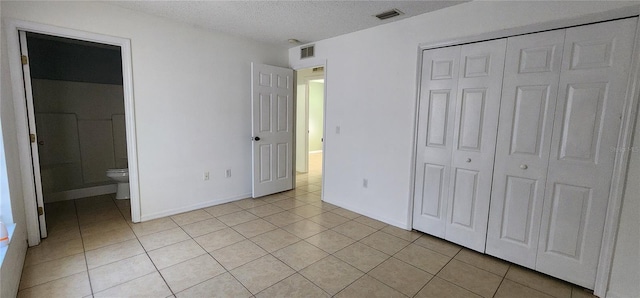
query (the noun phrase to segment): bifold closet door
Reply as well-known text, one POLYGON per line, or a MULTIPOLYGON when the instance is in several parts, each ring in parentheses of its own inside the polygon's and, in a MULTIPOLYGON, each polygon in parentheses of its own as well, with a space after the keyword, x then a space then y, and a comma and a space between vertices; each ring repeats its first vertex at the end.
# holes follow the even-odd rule
POLYGON ((542 218, 536 270, 546 273, 585 287, 593 289, 600 251, 617 145, 630 68, 637 18, 633 18, 567 29, 556 109, 542 218))
POLYGON ((496 137, 506 45, 506 39, 462 45, 460 53, 460 67, 454 124, 453 146, 450 175, 445 239, 481 252, 485 252, 486 235, 493 170, 496 137))
POLYGON ((497 141, 496 155, 486 248, 487 253, 530 268, 535 268, 540 222, 542 211, 549 154, 563 50, 565 30, 553 31, 508 38, 497 141))
POLYGON ((419 102, 417 149, 415 172, 414 206, 413 227, 418 230, 440 237, 444 238, 450 171, 451 157, 453 146, 453 128, 455 101, 456 99, 460 50, 460 46, 423 51, 421 86, 419 102))

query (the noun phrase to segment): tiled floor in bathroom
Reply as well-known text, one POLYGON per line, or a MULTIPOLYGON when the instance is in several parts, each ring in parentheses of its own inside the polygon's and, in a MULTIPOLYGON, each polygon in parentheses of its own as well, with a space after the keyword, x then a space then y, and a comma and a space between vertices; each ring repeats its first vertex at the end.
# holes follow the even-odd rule
MULTIPOLYGON (((112 195, 102 196, 46 205, 49 237, 36 247, 29 248, 20 285, 19 297, 198 297, 532 297, 592 297, 589 293, 580 288, 506 262, 462 248, 454 244, 417 232, 405 231, 361 215, 320 201, 321 175, 316 171, 298 175, 296 190, 257 199, 247 199, 137 224, 130 223, 129 200, 114 200, 112 195)), ((311 163, 319 169, 318 157, 311 163)))

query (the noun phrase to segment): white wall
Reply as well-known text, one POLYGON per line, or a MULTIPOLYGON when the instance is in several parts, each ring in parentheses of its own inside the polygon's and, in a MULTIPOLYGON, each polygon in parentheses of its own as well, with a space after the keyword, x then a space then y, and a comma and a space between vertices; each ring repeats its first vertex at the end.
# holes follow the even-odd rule
POLYGON ((310 81, 308 85, 309 87, 309 152, 320 151, 324 148, 322 146, 323 132, 324 94, 324 82, 318 82, 310 81))
MULTIPOLYGON (((415 116, 418 46, 422 43, 432 43, 453 40, 490 32, 578 17, 633 5, 633 10, 638 11, 637 2, 597 1, 592 2, 578 1, 533 2, 523 1, 475 1, 342 36, 315 42, 315 58, 299 60, 299 48, 292 48, 289 52, 290 65, 295 69, 326 62, 327 81, 324 186, 323 190, 324 200, 403 228, 411 228, 410 215, 411 200, 410 195, 415 116), (368 188, 361 187, 363 178, 369 179, 368 188), (336 126, 340 126, 340 134, 336 134, 336 126)), ((637 233, 629 233, 628 229, 638 229, 637 206, 638 190, 627 192, 618 244, 623 243, 633 252, 616 263, 612 273, 629 276, 629 280, 611 283, 611 290, 631 298, 627 293, 635 293, 640 280, 630 277, 637 276, 637 250, 633 251, 640 240, 637 233)), ((636 173, 640 164, 632 163, 632 172, 636 173)))
MULTIPOLYGON (((140 193, 142 219, 145 220, 248 196, 250 192, 250 63, 255 62, 281 66, 287 66, 286 50, 268 45, 197 28, 189 25, 96 2, 2 2, 2 17, 24 20, 131 39, 132 51, 134 100, 136 116, 140 193), (211 171, 211 181, 202 181, 203 171, 211 171), (232 178, 224 178, 225 169, 232 169, 232 178)), ((11 94, 9 79, 8 74, 2 78, 4 93, 11 94)), ((2 108, 13 109, 12 98, 8 96, 2 100, 2 108)), ((7 52, 3 50, 3 72, 7 71, 7 52)), ((16 148, 8 158, 17 159, 16 148)), ((8 133, 15 133, 15 129, 5 128, 8 133)))
MULTIPOLYGON (((11 88, 2 80, 0 87, 0 117, 2 132, 1 134, 4 154, 3 157, 0 153, 0 158, 6 158, 6 168, 0 169, 0 173, 4 172, 7 176, 8 180, 8 185, 2 184, 0 194, 3 202, 2 208, 7 207, 4 203, 8 194, 10 198, 11 216, 16 225, 16 229, 0 269, 0 297, 15 297, 17 293, 27 248, 26 221, 22 191, 22 182, 20 172, 20 167, 18 157, 15 124, 13 116, 13 106, 7 106, 5 103, 12 100, 11 95, 11 88)), ((1 64, 6 65, 6 60, 4 57, 7 51, 4 41, 5 32, 3 32, 4 28, 0 28, 0 40, 2 40, 2 47, 0 47, 1 64)), ((6 80, 9 76, 8 69, 0 68, 0 77, 6 80)), ((3 5, 0 5, 0 13, 4 12, 3 5)), ((2 212, 7 212, 5 208, 2 212)))

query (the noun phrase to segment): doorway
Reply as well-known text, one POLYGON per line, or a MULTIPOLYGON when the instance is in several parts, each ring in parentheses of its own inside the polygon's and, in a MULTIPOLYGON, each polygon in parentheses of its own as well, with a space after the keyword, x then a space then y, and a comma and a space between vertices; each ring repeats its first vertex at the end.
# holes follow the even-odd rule
POLYGON ((297 70, 296 76, 297 82, 296 107, 296 189, 305 189, 310 192, 321 192, 323 169, 324 131, 325 91, 325 79, 324 66, 316 67, 297 70))
POLYGON ((40 189, 44 206, 41 220, 41 237, 46 237, 51 233, 63 233, 66 228, 78 223, 86 224, 88 218, 105 218, 105 213, 130 219, 130 200, 114 200, 118 183, 106 176, 107 169, 128 169, 121 50, 119 46, 108 45, 29 32, 20 32, 23 55, 28 55, 28 62, 25 66, 25 88, 31 88, 32 114, 29 106, 29 116, 35 121, 36 149, 31 151, 34 156, 34 173, 40 173, 40 189))
MULTIPOLYGON (((123 161, 127 163, 129 170, 130 194, 131 198, 126 207, 123 216, 121 210, 115 210, 127 221, 140 222, 140 209, 137 164, 137 155, 132 80, 131 49, 130 40, 121 38, 23 21, 15 20, 8 20, 7 25, 7 34, 8 52, 16 122, 16 129, 19 136, 18 141, 20 164, 22 175, 28 240, 29 246, 39 245, 41 239, 47 236, 45 217, 45 208, 41 176, 40 157, 38 153, 38 138, 36 132, 37 128, 32 97, 31 78, 26 33, 38 34, 50 39, 64 38, 72 44, 90 44, 99 48, 107 48, 115 46, 114 50, 119 51, 121 60, 112 63, 119 63, 121 88, 120 94, 124 105, 124 123, 126 156, 123 161), (26 57, 21 57, 24 52, 26 57)), ((104 185, 98 181, 90 181, 88 187, 108 188, 114 186, 104 185)), ((95 208, 89 203, 86 210, 96 210, 101 208, 95 208)), ((103 198, 96 196, 95 202, 102 202, 103 198)), ((53 122, 68 122, 65 120, 53 120, 53 122)), ((91 215, 86 218, 97 218, 101 217, 91 215)), ((65 206, 58 209, 67 210, 65 206)), ((92 135, 90 128, 88 133, 92 135)), ((83 63, 73 60, 79 64, 83 63)))

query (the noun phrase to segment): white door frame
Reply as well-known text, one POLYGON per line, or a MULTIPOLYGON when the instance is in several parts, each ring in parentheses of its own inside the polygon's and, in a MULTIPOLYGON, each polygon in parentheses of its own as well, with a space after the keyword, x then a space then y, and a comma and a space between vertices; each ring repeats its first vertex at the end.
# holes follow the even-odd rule
MULTIPOLYGON (((296 72, 293 78, 297 78, 297 70, 319 67, 325 68, 323 74, 324 78, 323 121, 323 137, 322 150, 323 154, 322 163, 322 183, 321 188, 325 190, 325 168, 326 160, 325 156, 327 139, 326 137, 327 127, 327 105, 328 101, 327 90, 327 80, 328 76, 327 67, 328 64, 326 59, 308 58, 295 65, 292 65, 292 69, 296 72)), ((296 178, 295 180, 296 174, 295 170, 296 168, 296 159, 294 156, 293 161, 294 188, 295 190, 296 178)), ((294 130, 294 153, 296 150, 295 146, 296 144, 296 133, 294 130)), ((294 95, 296 98, 293 102, 297 103, 297 90, 294 90, 294 95)), ((324 200, 325 191, 321 191, 321 200, 324 200)), ((308 101, 308 86, 307 89, 307 94, 306 96, 308 101)), ((297 81, 293 84, 297 87, 297 81)), ((307 149, 308 147, 308 136, 307 138, 307 149)), ((304 83, 308 85, 308 81, 304 83)), ((297 107, 293 108, 297 110, 297 107)), ((307 108, 308 110, 308 103, 307 108)), ((308 123, 308 116, 307 121, 308 123)))
POLYGON ((33 183, 34 175, 29 137, 28 116, 25 101, 24 81, 20 59, 19 31, 24 31, 87 41, 117 46, 121 48, 122 67, 126 130, 132 221, 140 222, 140 201, 138 171, 137 146, 132 76, 132 64, 130 39, 58 27, 44 24, 12 19, 7 19, 5 23, 6 27, 9 63, 13 96, 20 163, 27 227, 27 233, 29 246, 40 244, 40 234, 38 220, 35 183, 33 183))
MULTIPOLYGON (((627 88, 617 148, 622 148, 616 151, 609 202, 606 216, 600 255, 596 276, 594 294, 600 297, 606 297, 620 218, 620 213, 626 181, 626 175, 629 162, 629 155, 631 146, 636 120, 640 90, 640 19, 637 25, 628 87, 627 88)), ((422 58, 422 51, 442 47, 494 39, 558 29, 636 16, 640 16, 640 5, 629 8, 623 8, 572 18, 525 26, 455 39, 420 44, 417 49, 416 82, 414 126, 414 133, 411 171, 410 176, 410 203, 407 211, 409 222, 413 227, 413 201, 415 182, 415 163, 417 156, 416 138, 418 133, 417 129, 418 109, 420 90, 422 58)))
MULTIPOLYGON (((310 93, 309 95, 310 82, 314 80, 323 80, 323 108, 324 106, 324 102, 325 98, 324 93, 324 70, 322 75, 315 75, 304 77, 306 90, 305 94, 306 108, 306 126, 307 128, 306 141, 307 153, 310 153, 309 134, 309 109, 310 93)), ((323 114, 323 135, 324 139, 324 114, 323 114)), ((323 109, 323 113, 324 113, 324 108, 323 109)), ((308 158, 307 163, 308 165, 308 158)))

